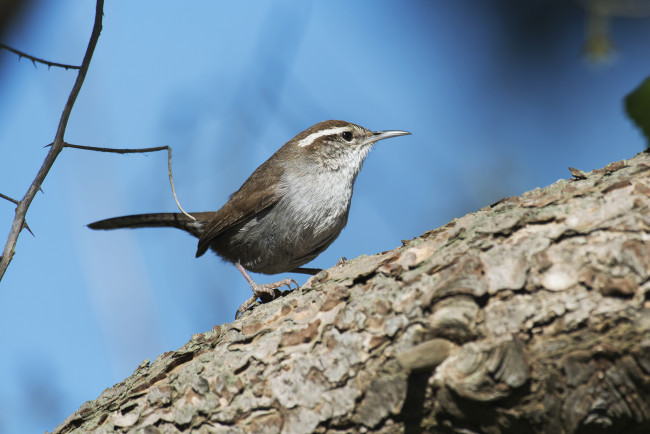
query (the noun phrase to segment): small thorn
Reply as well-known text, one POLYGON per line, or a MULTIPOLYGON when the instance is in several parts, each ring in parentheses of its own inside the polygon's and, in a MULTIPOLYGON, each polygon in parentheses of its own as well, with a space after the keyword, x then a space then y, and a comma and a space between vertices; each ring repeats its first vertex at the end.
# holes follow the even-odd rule
POLYGON ((35 239, 35 235, 29 227, 27 223, 25 222, 24 221, 24 226, 23 226, 35 239))

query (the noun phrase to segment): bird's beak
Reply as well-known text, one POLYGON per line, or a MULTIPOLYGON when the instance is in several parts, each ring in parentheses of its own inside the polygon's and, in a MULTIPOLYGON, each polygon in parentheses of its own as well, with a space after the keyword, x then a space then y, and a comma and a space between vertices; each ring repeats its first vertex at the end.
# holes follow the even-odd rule
POLYGON ((373 134, 370 138, 371 141, 374 142, 388 138, 400 136, 405 135, 410 135, 411 133, 406 131, 394 130, 388 130, 384 131, 377 131, 373 132, 373 134))

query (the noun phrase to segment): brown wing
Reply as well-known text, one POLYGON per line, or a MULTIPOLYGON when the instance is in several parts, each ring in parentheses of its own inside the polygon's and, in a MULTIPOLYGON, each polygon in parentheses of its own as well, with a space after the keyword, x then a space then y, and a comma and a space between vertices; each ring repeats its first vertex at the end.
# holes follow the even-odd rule
POLYGON ((280 178, 283 172, 282 168, 274 162, 274 155, 259 167, 247 180, 238 191, 234 193, 226 204, 218 211, 206 226, 199 240, 196 257, 203 255, 208 249, 212 241, 224 231, 252 217, 270 206, 275 205, 282 195, 279 188, 280 178))

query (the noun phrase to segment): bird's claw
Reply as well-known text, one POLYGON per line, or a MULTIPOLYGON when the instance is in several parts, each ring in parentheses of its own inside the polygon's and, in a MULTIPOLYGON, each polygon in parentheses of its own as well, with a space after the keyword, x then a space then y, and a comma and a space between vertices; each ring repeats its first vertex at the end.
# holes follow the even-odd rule
POLYGON ((287 286, 291 290, 293 289, 291 283, 295 284, 298 288, 298 283, 293 279, 288 278, 276 282, 264 284, 256 284, 251 287, 255 295, 260 297, 264 295, 269 295, 273 300, 277 295, 275 290, 283 286, 287 286))
POLYGON ((240 306, 237 310, 235 316, 235 320, 242 314, 253 304, 254 304, 258 297, 257 295, 253 295, 240 306))
POLYGON ((235 316, 235 320, 248 309, 259 298, 264 302, 270 301, 276 298, 280 293, 279 288, 286 286, 291 290, 293 290, 291 283, 295 284, 297 290, 299 287, 298 283, 293 279, 287 278, 280 281, 266 284, 250 284, 254 295, 252 296, 237 309, 235 316))

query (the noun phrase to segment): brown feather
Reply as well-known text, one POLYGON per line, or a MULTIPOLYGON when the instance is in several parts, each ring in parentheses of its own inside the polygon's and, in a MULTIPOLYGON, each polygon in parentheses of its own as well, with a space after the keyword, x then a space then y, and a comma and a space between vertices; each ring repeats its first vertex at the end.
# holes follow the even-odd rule
POLYGON ((219 211, 217 211, 202 233, 198 243, 196 257, 202 256, 208 249, 211 243, 224 231, 247 220, 276 203, 282 196, 278 189, 281 176, 284 171, 280 166, 271 162, 281 152, 279 151, 268 160, 256 169, 240 188, 219 211), (259 189, 259 185, 265 185, 264 189, 259 189))
POLYGON ((185 231, 198 238, 201 234, 203 226, 207 224, 214 216, 215 212, 192 212, 191 214, 199 224, 184 215, 180 213, 156 213, 133 215, 124 216, 107 219, 95 222, 88 225, 89 228, 97 230, 109 230, 125 228, 166 227, 174 227, 185 231))

